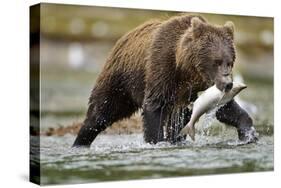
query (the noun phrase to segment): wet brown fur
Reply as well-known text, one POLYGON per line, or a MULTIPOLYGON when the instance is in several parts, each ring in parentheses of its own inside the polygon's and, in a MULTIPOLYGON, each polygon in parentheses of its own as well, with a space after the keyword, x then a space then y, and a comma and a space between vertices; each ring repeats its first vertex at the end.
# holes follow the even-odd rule
MULTIPOLYGON (((210 54, 202 50, 202 45, 214 45, 213 53, 211 56, 215 57, 218 51, 222 50, 227 46, 230 50, 226 53, 229 59, 234 61, 235 57, 235 53, 233 45, 233 29, 231 23, 226 24, 224 27, 211 25, 201 16, 185 15, 181 15, 165 20, 153 20, 143 24, 123 36, 116 44, 109 55, 103 70, 98 77, 96 84, 91 94, 87 116, 84 123, 84 130, 80 130, 81 135, 77 138, 90 136, 90 134, 96 134, 92 140, 96 137, 96 135, 114 122, 129 117, 138 110, 145 107, 147 111, 155 111, 165 105, 169 106, 172 110, 178 106, 187 106, 192 99, 196 98, 198 92, 205 89, 214 83, 214 79, 208 71, 215 72, 209 62, 210 54), (202 24, 198 24, 198 20, 191 25, 191 21, 193 17, 197 17, 202 24), (93 127, 94 132, 91 132, 93 127)), ((87 141, 87 137, 82 139, 76 143, 83 145, 89 144, 93 141, 87 141)), ((166 119, 171 116, 167 115, 166 119)))

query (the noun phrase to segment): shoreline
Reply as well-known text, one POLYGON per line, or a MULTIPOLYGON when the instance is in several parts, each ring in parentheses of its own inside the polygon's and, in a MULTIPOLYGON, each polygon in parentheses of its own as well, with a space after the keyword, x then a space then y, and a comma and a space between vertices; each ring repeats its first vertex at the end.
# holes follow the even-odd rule
MULTIPOLYGON (((125 134, 142 133, 142 119, 140 115, 135 115, 128 119, 126 119, 119 121, 115 123, 104 131, 103 130, 102 134, 125 134)), ((63 136, 67 134, 77 135, 81 127, 83 122, 73 122, 72 124, 65 126, 61 126, 57 128, 50 127, 45 131, 40 132, 40 135, 45 136, 63 136)))

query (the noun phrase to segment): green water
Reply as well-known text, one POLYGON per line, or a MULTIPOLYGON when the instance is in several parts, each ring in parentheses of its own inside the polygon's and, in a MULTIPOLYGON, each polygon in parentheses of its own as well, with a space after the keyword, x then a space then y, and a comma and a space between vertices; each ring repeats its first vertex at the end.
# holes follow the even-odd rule
POLYGON ((140 179, 196 175, 261 171, 266 171, 273 170, 273 138, 269 136, 262 136, 257 144, 241 145, 234 139, 222 139, 211 136, 200 136, 198 141, 194 143, 187 141, 181 145, 175 146, 165 143, 160 143, 156 145, 150 145, 143 142, 142 135, 137 134, 131 135, 101 135, 94 143, 91 149, 71 149, 70 147, 74 140, 74 136, 54 137, 42 137, 41 142, 41 171, 42 175, 41 180, 43 184, 71 183, 94 182, 112 180, 117 180, 140 179))

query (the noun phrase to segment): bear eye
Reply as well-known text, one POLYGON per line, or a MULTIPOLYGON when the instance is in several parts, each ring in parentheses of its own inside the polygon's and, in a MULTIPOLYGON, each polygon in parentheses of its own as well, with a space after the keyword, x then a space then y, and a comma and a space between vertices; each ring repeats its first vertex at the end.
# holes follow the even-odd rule
POLYGON ((227 65, 229 67, 233 67, 233 62, 228 62, 227 65))
POLYGON ((222 61, 223 62, 221 59, 216 59, 215 62, 216 65, 218 66, 222 65, 222 61))

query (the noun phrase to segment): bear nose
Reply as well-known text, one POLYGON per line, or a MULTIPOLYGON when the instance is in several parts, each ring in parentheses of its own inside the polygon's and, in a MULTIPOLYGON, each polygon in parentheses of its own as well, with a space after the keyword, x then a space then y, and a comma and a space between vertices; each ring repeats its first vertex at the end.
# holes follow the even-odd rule
POLYGON ((225 88, 225 92, 227 92, 231 90, 233 86, 233 85, 232 81, 231 83, 226 84, 225 88))

